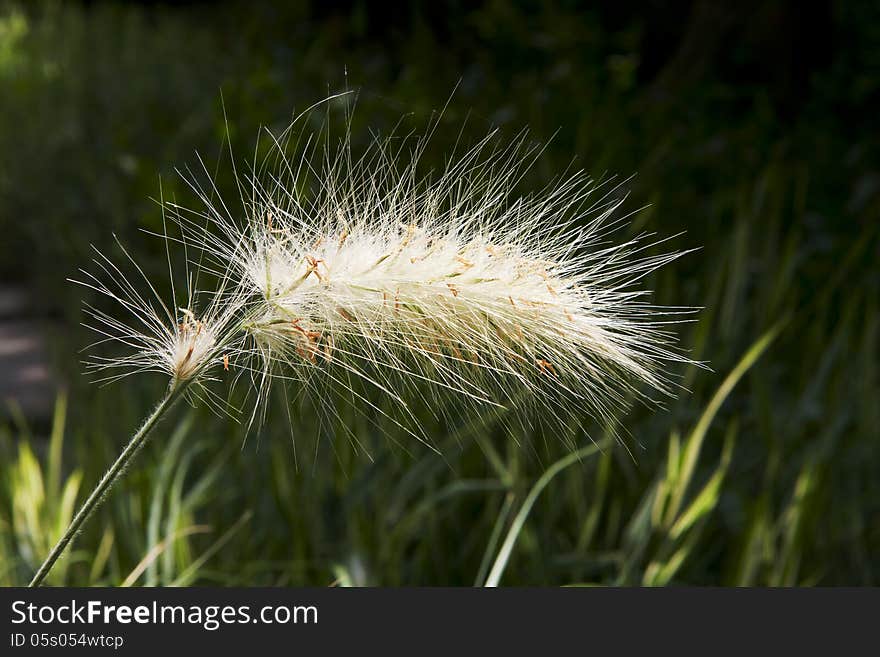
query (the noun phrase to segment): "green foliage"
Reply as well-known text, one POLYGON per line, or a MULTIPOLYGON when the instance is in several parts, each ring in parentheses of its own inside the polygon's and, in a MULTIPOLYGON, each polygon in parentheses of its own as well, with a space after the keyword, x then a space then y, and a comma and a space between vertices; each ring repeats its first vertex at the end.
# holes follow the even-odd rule
MULTIPOLYGON (((142 581, 150 585, 182 585, 191 582, 194 574, 242 523, 234 525, 202 552, 194 552, 187 538, 195 534, 212 534, 214 528, 194 522, 194 514, 207 500, 206 491, 215 480, 220 461, 192 485, 183 485, 192 457, 205 448, 204 442, 190 446, 179 461, 175 459, 191 428, 191 416, 186 416, 172 432, 168 458, 150 474, 153 478, 140 496, 137 491, 129 491, 125 505, 117 506, 109 518, 105 515, 88 534, 89 538, 69 552, 50 573, 46 583, 52 585, 74 584, 85 585, 117 584, 127 586, 142 581), (129 511, 135 505, 149 510, 149 523, 145 528, 129 511), (118 565, 141 553, 142 557, 126 575, 118 565), (118 538, 124 536, 133 549, 128 551, 118 538)), ((78 467, 64 476, 62 465, 65 438, 66 396, 62 394, 57 400, 51 435, 44 460, 39 460, 32 450, 30 431, 21 423, 16 431, 3 431, 2 439, 3 452, 14 452, 13 458, 4 459, 0 471, 3 490, 0 500, 0 555, 4 567, 0 579, 1 585, 22 585, 26 582, 64 531, 88 491, 82 489, 83 469, 78 467)))
MULTIPOLYGON (((5 513, 0 516, 0 552, 3 556, 4 572, 0 573, 1 581, 16 583, 16 564, 28 570, 35 569, 62 534, 75 513, 74 507, 82 478, 82 471, 75 471, 62 480, 61 463, 66 405, 66 397, 62 394, 57 401, 48 451, 46 473, 32 450, 28 433, 24 429, 18 440, 17 458, 8 462, 2 473, 4 488, 3 505, 5 513)), ((79 556, 75 554, 52 574, 48 583, 64 582, 67 566, 79 556)))
MULTIPOLYGON (((876 584, 880 573, 880 405, 880 283, 875 265, 880 246, 880 143, 869 101, 876 96, 877 19, 867 1, 836 8, 828 28, 846 48, 811 75, 793 110, 767 81, 726 79, 717 58, 748 58, 737 48, 674 57, 657 76, 648 75, 643 43, 655 26, 638 17, 611 28, 599 16, 548 3, 532 10, 490 2, 448 10, 455 28, 441 38, 414 9, 404 27, 374 36, 368 10, 319 18, 302 9, 279 10, 263 4, 149 10, 105 3, 0 3, 0 262, 5 275, 31 285, 37 304, 76 325, 81 296, 61 281, 88 261, 88 242, 107 247, 115 230, 160 278, 165 270, 161 243, 136 231, 161 229, 156 172, 161 173, 163 195, 193 204, 170 166, 194 163, 197 147, 212 175, 226 130, 235 153, 252 154, 258 126, 282 127, 293 109, 310 105, 330 88, 361 87, 352 134, 368 140, 367 125, 385 131, 406 111, 423 123, 459 84, 428 157, 440 163, 469 111, 464 138, 498 124, 509 135, 527 125, 539 140, 558 132, 522 187, 540 186, 567 166, 573 153, 595 176, 635 172, 628 208, 649 207, 633 217, 632 232, 678 233, 675 248, 703 247, 648 280, 658 303, 700 306, 695 322, 677 327, 683 343, 713 368, 681 371, 683 391, 663 409, 638 405, 619 419, 623 444, 577 460, 570 446, 593 450, 589 436, 515 432, 491 417, 441 421, 422 408, 419 417, 442 453, 430 452, 381 417, 340 407, 333 421, 306 399, 287 409, 275 401, 262 434, 245 437, 242 427, 200 409, 181 412, 163 426, 51 576, 54 584, 483 584, 494 570, 502 584, 876 584)), ((69 409, 61 397, 48 441, 12 419, 0 438, 0 582, 25 583, 62 526, 161 392, 161 381, 131 379, 104 389, 82 384, 72 354, 90 339, 72 328, 54 342, 60 371, 69 373, 69 409)), ((228 162, 216 169, 220 192, 235 194, 228 162)), ((591 432, 602 445, 606 426, 591 432)))

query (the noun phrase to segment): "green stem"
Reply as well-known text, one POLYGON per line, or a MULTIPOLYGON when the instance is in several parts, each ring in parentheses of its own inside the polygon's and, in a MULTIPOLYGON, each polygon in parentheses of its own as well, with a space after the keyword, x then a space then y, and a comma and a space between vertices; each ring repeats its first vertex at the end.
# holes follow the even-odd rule
POLYGON ((608 445, 607 440, 586 446, 567 455, 548 468, 531 489, 514 519, 484 585, 488 587, 497 587, 505 569, 514 546, 529 514, 539 495, 555 476, 568 467, 594 454, 608 445))
POLYGON ((166 394, 140 428, 133 436, 114 463, 101 479, 74 517, 64 534, 55 545, 30 582, 29 587, 36 587, 41 584, 55 563, 92 513, 100 504, 107 493, 124 472, 130 462, 147 440, 152 430, 164 415, 182 396, 189 384, 190 380, 174 382, 170 385, 166 394))

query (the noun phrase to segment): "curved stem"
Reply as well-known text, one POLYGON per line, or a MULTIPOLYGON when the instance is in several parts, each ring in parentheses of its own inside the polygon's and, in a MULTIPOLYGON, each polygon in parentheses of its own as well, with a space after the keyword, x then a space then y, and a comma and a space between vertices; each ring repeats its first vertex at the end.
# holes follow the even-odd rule
POLYGON ((74 517, 62 536, 55 545, 30 582, 29 587, 35 587, 41 584, 55 563, 92 513, 100 504, 107 493, 116 481, 122 475, 132 459, 146 442, 152 430, 164 415, 182 396, 188 386, 188 381, 179 381, 171 384, 164 397, 127 444, 117 459, 101 479, 74 517))
POLYGON ((596 453, 606 446, 607 441, 594 443, 570 453, 556 462, 549 468, 545 472, 533 486, 514 519, 484 585, 486 587, 497 587, 508 562, 512 550, 530 512, 539 495, 555 476, 568 467, 596 453))

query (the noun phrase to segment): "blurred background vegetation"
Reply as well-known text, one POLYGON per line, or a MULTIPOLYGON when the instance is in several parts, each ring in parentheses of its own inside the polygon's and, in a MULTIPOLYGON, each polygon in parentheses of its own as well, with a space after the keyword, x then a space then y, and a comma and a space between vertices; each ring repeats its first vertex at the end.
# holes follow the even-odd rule
MULTIPOLYGON (((296 408, 292 431, 284 409, 276 404, 264 431, 243 444, 243 429, 202 409, 177 409, 50 578, 56 584, 470 585, 491 580, 506 584, 876 585, 880 579, 880 281, 877 264, 880 253, 880 13, 876 2, 710 2, 412 2, 403 8, 358 1, 288 3, 0 2, 0 274, 11 302, 0 322, 39 327, 54 406, 14 400, 26 382, 21 365, 3 365, 8 400, 0 433, 0 584, 25 583, 86 494, 157 396, 164 381, 143 377, 100 389, 82 378, 77 350, 92 340, 79 324, 83 292, 64 281, 90 261, 89 243, 110 251, 114 232, 157 277, 166 275, 161 243, 139 229, 160 229, 159 176, 166 196, 194 205, 173 167, 219 160, 227 131, 235 153, 250 153, 260 126, 283 128, 294 111, 346 87, 358 90, 355 141, 391 127, 406 112, 422 124, 454 94, 443 119, 450 139, 465 120, 473 137, 497 125, 509 136, 526 127, 549 146, 525 185, 540 187, 574 160, 596 176, 638 174, 627 185, 629 211, 646 205, 629 230, 676 234, 675 248, 702 247, 647 280, 659 303, 705 308, 679 331, 683 344, 713 369, 679 371, 688 390, 661 411, 636 405, 621 418, 626 444, 591 454, 589 437, 571 437, 586 449, 572 457, 565 441, 511 434, 488 419, 432 425, 441 456, 384 427, 377 430, 344 408, 341 416, 371 453, 369 458, 308 406, 296 408)), ((11 364, 20 338, 3 333, 0 354, 11 364)), ((233 190, 229 165, 217 169, 220 189, 233 190)))

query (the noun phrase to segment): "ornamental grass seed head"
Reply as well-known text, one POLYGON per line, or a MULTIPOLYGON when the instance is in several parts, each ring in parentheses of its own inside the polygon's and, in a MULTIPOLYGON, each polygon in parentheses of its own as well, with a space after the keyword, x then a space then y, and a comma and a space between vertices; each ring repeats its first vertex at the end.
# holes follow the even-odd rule
MULTIPOLYGON (((179 238, 162 231, 171 269, 170 245, 179 242, 196 278, 188 276, 185 302, 179 306, 172 276, 171 301, 165 302, 148 276, 119 245, 144 284, 130 282, 119 267, 101 253, 93 260, 99 271, 77 282, 115 301, 123 309, 124 320, 94 306, 86 306, 101 340, 126 347, 127 355, 93 358, 89 367, 111 381, 142 371, 162 371, 170 380, 166 393, 95 487, 34 576, 30 585, 38 586, 169 409, 184 395, 226 410, 231 407, 205 384, 223 372, 235 380, 247 374, 257 394, 251 421, 264 414, 272 380, 293 381, 316 397, 316 408, 335 414, 330 393, 342 392, 359 410, 370 408, 387 416, 386 406, 364 390, 369 387, 394 401, 419 426, 409 401, 417 399, 436 414, 444 412, 436 391, 485 407, 540 410, 542 425, 580 428, 587 417, 612 427, 616 409, 646 388, 670 392, 669 363, 691 362, 674 348, 674 338, 665 328, 688 309, 654 307, 638 284, 645 275, 680 255, 676 253, 650 255, 656 243, 647 235, 614 241, 627 217, 614 215, 622 201, 616 187, 595 183, 582 171, 570 174, 531 194, 518 193, 524 176, 541 151, 522 135, 504 148, 494 132, 462 154, 453 153, 439 171, 424 171, 421 160, 429 139, 407 135, 376 138, 357 156, 351 144, 349 122, 336 145, 326 131, 313 136, 307 129, 308 111, 271 142, 270 156, 255 162, 249 176, 238 180, 241 204, 227 204, 212 181, 207 188, 189 180, 205 205, 201 211, 163 202, 163 210, 179 225, 179 238), (196 282, 203 273, 219 281, 214 290, 200 290, 196 282), (192 248, 201 252, 196 261, 188 259, 192 248)), ((430 445, 425 431, 397 425, 430 445)))
POLYGON ((353 152, 348 126, 336 144, 327 133, 309 134, 302 116, 280 136, 270 135, 270 152, 239 183, 240 205, 217 201, 217 189, 189 182, 205 203, 201 211, 168 204, 186 243, 200 247, 208 267, 236 284, 235 298, 246 299, 240 325, 243 339, 234 366, 251 375, 262 408, 272 379, 291 379, 324 395, 328 383, 367 403, 360 384, 374 387, 406 408, 410 399, 425 395, 421 383, 477 404, 538 406, 546 417, 611 420, 615 409, 645 388, 670 392, 669 363, 690 361, 674 349, 674 337, 664 329, 688 309, 656 307, 637 284, 646 274, 678 257, 680 253, 646 254, 659 242, 644 234, 616 243, 613 239, 627 218, 614 216, 622 200, 617 187, 594 183, 583 171, 573 172, 535 193, 520 196, 515 190, 541 151, 522 135, 505 147, 494 132, 462 154, 450 157, 440 172, 422 172, 422 158, 428 139, 406 136, 375 137, 360 155, 353 152))

